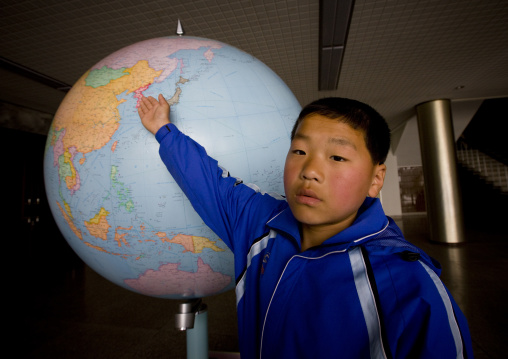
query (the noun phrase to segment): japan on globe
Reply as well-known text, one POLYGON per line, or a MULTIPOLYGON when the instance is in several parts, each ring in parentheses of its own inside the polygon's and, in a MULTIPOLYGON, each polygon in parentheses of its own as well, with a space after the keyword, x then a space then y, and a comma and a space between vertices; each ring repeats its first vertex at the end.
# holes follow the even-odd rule
POLYGON ((217 41, 197 37, 175 36, 143 41, 118 50, 89 69, 72 88, 61 103, 50 128, 44 158, 44 178, 49 204, 58 227, 69 244, 85 263, 101 275, 121 287, 150 296, 173 299, 198 298, 220 293, 233 288, 235 281, 233 255, 220 238, 205 225, 170 175, 158 155, 159 146, 153 135, 143 128, 136 109, 142 96, 157 96, 161 92, 171 105, 171 121, 184 133, 203 145, 210 156, 246 183, 254 183, 263 191, 283 194, 282 175, 285 157, 289 147, 289 134, 300 109, 299 103, 284 82, 262 62, 239 49, 217 41))

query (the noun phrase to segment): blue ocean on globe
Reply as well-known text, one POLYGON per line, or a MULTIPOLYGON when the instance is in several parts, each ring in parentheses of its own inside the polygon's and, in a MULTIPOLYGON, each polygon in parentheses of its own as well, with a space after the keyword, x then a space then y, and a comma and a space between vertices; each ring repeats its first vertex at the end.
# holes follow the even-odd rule
POLYGON ((204 146, 208 153, 235 176, 247 183, 254 183, 263 191, 283 194, 282 174, 291 128, 300 110, 300 105, 285 83, 263 63, 247 53, 221 42, 203 38, 176 36, 146 40, 121 49, 102 60, 83 75, 66 95, 53 120, 47 141, 44 160, 44 177, 49 204, 58 227, 69 244, 85 263, 101 275, 121 287, 149 296, 172 299, 200 298, 233 289, 235 281, 233 255, 220 238, 204 224, 166 169, 158 154, 159 145, 152 134, 141 125, 137 112, 141 96, 157 96, 161 92, 171 105, 171 121, 183 132, 204 146))

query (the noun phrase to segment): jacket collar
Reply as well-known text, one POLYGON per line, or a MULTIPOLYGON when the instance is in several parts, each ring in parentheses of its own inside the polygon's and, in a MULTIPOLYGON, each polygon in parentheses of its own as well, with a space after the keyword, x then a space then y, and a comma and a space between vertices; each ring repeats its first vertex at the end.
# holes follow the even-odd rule
MULTIPOLYGON (((379 198, 366 198, 359 210, 357 217, 351 226, 325 241, 322 245, 330 245, 350 243, 360 244, 368 240, 384 229, 388 225, 388 220, 382 208, 379 198)), ((289 237, 300 245, 301 241, 299 229, 299 223, 293 215, 289 206, 281 212, 267 223, 267 226, 289 237)))

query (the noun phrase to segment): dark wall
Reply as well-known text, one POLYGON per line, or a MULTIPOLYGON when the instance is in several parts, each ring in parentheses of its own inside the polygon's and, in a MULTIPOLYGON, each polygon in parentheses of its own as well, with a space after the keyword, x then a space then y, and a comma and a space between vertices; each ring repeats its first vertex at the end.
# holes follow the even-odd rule
POLYGON ((43 168, 43 159, 46 140, 46 136, 10 129, 0 128, 0 156, 2 163, 1 177, 2 203, 2 225, 0 229, 3 242, 7 251, 4 256, 4 263, 13 270, 13 285, 23 292, 35 287, 41 283, 41 277, 46 281, 51 281, 57 268, 61 271, 62 267, 74 266, 77 258, 61 234, 53 218, 49 208, 44 187, 43 168))
POLYGON ((498 99, 489 99, 484 101, 464 131, 461 137, 467 144, 485 153, 508 166, 508 156, 507 135, 506 129, 508 128, 508 98, 500 98, 498 99))

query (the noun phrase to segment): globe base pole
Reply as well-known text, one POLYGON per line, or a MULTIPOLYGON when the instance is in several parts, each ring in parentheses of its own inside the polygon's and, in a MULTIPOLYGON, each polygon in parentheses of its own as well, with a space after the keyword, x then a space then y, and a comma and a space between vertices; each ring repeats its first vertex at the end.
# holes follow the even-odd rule
POLYGON ((208 359, 208 315, 207 306, 203 303, 201 299, 193 299, 179 305, 179 311, 176 315, 176 328, 183 331, 186 330, 186 338, 187 358, 204 359, 208 359))

